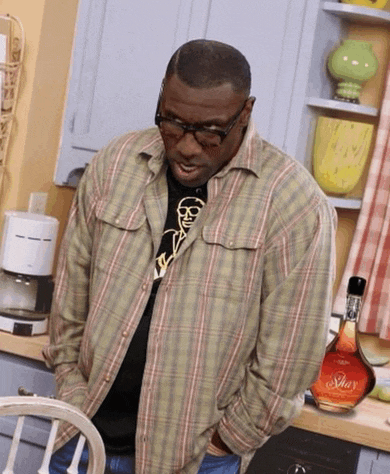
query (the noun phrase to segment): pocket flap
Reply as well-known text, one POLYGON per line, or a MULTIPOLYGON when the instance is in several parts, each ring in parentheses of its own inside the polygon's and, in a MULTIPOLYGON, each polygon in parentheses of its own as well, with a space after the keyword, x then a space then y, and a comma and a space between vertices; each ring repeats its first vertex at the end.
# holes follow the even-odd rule
POLYGON ((146 221, 146 215, 142 205, 136 209, 123 205, 119 206, 111 202, 106 202, 99 206, 96 213, 97 218, 110 225, 125 230, 135 230, 141 227, 141 225, 146 221))
POLYGON ((242 227, 235 229, 231 229, 227 232, 223 233, 219 231, 213 226, 205 226, 202 232, 203 238, 206 243, 213 244, 217 244, 229 249, 259 249, 262 245, 262 241, 258 233, 256 233, 251 229, 246 229, 242 227))

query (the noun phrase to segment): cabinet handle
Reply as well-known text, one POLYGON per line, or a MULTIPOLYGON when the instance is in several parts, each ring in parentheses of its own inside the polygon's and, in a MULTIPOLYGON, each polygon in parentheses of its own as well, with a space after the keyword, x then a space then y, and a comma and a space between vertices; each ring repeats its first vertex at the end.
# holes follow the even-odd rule
POLYGON ((18 395, 23 396, 36 396, 38 395, 28 390, 22 386, 21 385, 18 389, 18 395))
MULTIPOLYGON (((18 395, 21 396, 33 396, 37 397, 39 395, 37 394, 32 392, 26 389, 25 387, 21 386, 18 389, 18 395)), ((53 399, 55 399, 55 396, 53 395, 49 395, 51 396, 46 396, 46 398, 53 399)))

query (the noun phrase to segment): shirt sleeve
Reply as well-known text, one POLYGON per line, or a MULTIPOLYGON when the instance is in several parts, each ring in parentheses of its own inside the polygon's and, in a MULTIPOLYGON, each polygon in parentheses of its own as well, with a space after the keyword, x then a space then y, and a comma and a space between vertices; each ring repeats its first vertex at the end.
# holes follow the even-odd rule
POLYGON ((57 387, 57 397, 66 400, 72 398, 72 403, 77 405, 77 391, 80 395, 80 402, 83 398, 82 394, 86 387, 86 380, 79 368, 79 363, 80 348, 89 309, 88 301, 93 229, 95 222, 95 207, 98 200, 96 173, 95 167, 92 163, 87 168, 75 194, 68 218, 67 227, 61 244, 56 274, 55 288, 49 326, 50 342, 44 347, 43 352, 47 365, 55 368, 57 387))
POLYGON ((336 223, 336 214, 324 197, 320 199, 283 223, 267 245, 263 267, 262 300, 260 315, 260 325, 256 347, 246 369, 245 377, 241 388, 227 408, 217 428, 222 440, 237 454, 242 455, 260 447, 272 435, 278 434, 286 428, 298 414, 303 404, 304 392, 316 380, 324 354, 330 320, 335 257, 334 234, 336 223))

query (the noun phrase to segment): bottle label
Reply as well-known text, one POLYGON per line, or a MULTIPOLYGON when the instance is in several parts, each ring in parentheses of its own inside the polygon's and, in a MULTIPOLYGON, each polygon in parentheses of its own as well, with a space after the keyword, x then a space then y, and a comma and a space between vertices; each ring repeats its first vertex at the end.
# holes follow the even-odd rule
POLYGON ((360 307, 361 299, 362 298, 350 295, 347 299, 346 307, 345 318, 348 321, 356 321, 358 316, 360 307))
POLYGON ((366 368, 361 360, 353 354, 348 354, 328 353, 324 359, 320 375, 311 388, 314 397, 318 401, 332 405, 333 407, 340 406, 354 406, 366 392, 370 380, 366 368))
POLYGON ((355 380, 348 379, 346 373, 339 371, 332 374, 331 379, 327 381, 325 385, 327 389, 332 390, 339 390, 345 392, 354 392, 357 388, 358 382, 355 380))

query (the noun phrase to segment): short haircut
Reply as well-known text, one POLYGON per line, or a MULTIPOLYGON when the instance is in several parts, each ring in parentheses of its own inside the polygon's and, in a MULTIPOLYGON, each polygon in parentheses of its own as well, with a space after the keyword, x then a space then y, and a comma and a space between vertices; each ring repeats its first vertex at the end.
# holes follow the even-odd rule
POLYGON ((175 74, 183 82, 187 85, 194 88, 206 88, 217 87, 226 83, 230 83, 234 91, 249 96, 251 85, 251 78, 250 65, 242 53, 230 45, 221 42, 203 39, 199 39, 190 41, 181 46, 173 55, 168 64, 166 72, 165 78, 168 79, 175 74))

